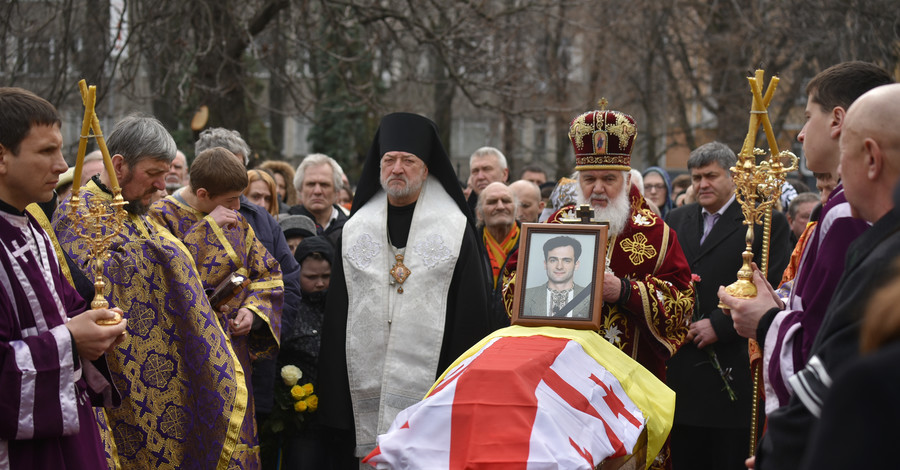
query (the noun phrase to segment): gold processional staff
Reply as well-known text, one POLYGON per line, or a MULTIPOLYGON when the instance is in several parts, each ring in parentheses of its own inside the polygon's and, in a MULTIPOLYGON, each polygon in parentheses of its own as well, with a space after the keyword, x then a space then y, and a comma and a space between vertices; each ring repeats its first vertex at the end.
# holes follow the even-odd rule
MULTIPOLYGON (((754 225, 763 223, 763 235, 760 272, 767 278, 772 212, 773 206, 780 197, 786 174, 797 169, 798 159, 791 151, 780 151, 767 111, 778 83, 778 77, 772 77, 763 97, 762 90, 764 70, 756 70, 755 76, 748 77, 752 95, 749 129, 738 157, 737 164, 731 170, 735 185, 735 196, 741 206, 747 227, 746 248, 742 255, 743 263, 737 274, 738 280, 726 287, 726 292, 734 297, 746 299, 753 298, 758 294, 752 279, 753 273, 751 264, 753 259, 752 247, 754 236, 754 225), (769 145, 769 157, 757 163, 757 156, 765 156, 765 151, 754 147, 760 125, 762 125, 769 145), (784 164, 785 160, 789 161, 788 165, 784 164)), ((754 455, 758 433, 759 387, 761 375, 761 361, 757 361, 753 371, 753 394, 750 445, 750 456, 754 455)), ((749 348, 758 351, 758 344, 751 338, 749 348)), ((719 307, 727 310, 728 306, 720 303, 719 307)))

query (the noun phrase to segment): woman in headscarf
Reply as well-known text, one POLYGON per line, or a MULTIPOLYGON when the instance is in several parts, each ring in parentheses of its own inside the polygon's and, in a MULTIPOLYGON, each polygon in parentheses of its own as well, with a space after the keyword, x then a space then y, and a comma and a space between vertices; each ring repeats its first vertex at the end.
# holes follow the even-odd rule
POLYGON ((668 173, 663 169, 657 166, 653 166, 644 171, 642 175, 644 182, 644 196, 658 207, 661 213, 661 217, 664 218, 674 205, 670 196, 671 190, 671 184, 668 173))

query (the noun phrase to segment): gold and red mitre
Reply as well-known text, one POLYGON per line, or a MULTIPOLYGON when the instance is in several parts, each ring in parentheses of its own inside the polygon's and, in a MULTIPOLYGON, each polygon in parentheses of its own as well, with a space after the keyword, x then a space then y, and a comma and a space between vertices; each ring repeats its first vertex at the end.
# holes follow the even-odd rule
POLYGON ((572 121, 568 135, 574 147, 576 163, 575 170, 579 171, 588 170, 618 170, 627 171, 631 169, 630 158, 637 132, 634 117, 619 111, 605 110, 606 99, 600 101, 601 109, 584 113, 578 116, 572 121))

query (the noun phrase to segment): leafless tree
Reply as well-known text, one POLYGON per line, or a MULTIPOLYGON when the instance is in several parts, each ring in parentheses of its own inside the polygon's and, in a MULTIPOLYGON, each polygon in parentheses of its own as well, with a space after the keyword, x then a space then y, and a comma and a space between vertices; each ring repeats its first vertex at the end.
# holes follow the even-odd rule
POLYGON ((79 103, 75 84, 82 76, 99 87, 101 102, 113 93, 150 108, 184 143, 193 140, 187 122, 201 103, 210 107, 209 125, 236 128, 258 149, 280 150, 285 115, 312 122, 315 146, 335 148, 349 166, 364 153, 380 114, 401 109, 433 116, 448 146, 455 122, 477 116, 493 125, 492 135, 516 163, 540 151, 521 134, 525 122, 546 123, 559 177, 569 171, 571 150, 565 135, 571 117, 594 106, 604 95, 614 108, 630 112, 640 121, 636 164, 653 165, 674 146, 694 147, 713 138, 738 146, 746 131, 749 94, 745 77, 759 66, 782 77, 770 114, 777 132, 798 124, 804 84, 814 73, 834 63, 851 59, 870 60, 895 72, 900 59, 900 6, 893 0, 702 1, 696 0, 487 0, 245 0, 111 0, 85 0, 36 1, 8 0, 0 9, 0 76, 5 84, 27 86, 57 104, 76 108, 79 103))

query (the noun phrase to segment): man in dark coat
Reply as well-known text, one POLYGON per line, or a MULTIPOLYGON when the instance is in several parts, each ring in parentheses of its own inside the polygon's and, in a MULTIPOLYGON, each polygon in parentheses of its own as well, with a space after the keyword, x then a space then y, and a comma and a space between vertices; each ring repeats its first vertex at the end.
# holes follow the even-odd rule
POLYGON ((398 412, 421 400, 439 374, 462 353, 491 331, 494 321, 489 308, 489 283, 472 218, 434 123, 416 114, 396 113, 384 117, 368 155, 353 204, 353 210, 336 248, 336 261, 326 304, 319 368, 320 423, 338 430, 344 446, 331 452, 348 454, 349 446, 357 459, 374 449, 377 435, 386 432, 398 412))
MULTIPOLYGON (((669 213, 666 221, 675 231, 693 273, 701 278, 695 285, 697 296, 694 316, 687 342, 668 362, 667 384, 677 393, 675 422, 671 435, 673 469, 741 469, 746 456, 752 412, 752 384, 748 354, 748 341, 736 333, 731 319, 718 306, 717 288, 721 285, 728 285, 735 281, 742 262, 741 254, 746 248, 747 228, 741 206, 734 198, 734 184, 730 170, 736 163, 735 153, 722 143, 712 142, 695 149, 687 161, 698 202, 678 208, 669 213), (713 365, 713 353, 718 361, 720 372, 713 365)), ((790 258, 789 227, 784 216, 776 211, 773 215, 768 277, 771 282, 777 283, 790 258)), ((755 226, 753 251, 758 265, 762 250, 762 225, 755 226)))

